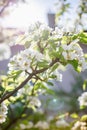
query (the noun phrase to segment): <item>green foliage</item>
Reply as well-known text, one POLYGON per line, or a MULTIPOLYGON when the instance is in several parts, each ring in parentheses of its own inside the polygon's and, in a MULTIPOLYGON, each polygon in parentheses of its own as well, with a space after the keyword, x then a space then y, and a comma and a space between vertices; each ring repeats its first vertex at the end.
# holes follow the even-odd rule
POLYGON ((87 44, 87 33, 82 32, 82 33, 79 34, 78 37, 81 43, 86 44, 87 44))

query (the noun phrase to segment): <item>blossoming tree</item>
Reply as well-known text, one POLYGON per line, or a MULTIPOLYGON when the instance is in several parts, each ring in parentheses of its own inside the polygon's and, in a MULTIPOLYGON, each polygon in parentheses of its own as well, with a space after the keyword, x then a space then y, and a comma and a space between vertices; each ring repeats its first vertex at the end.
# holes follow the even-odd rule
MULTIPOLYGON (((87 69, 86 54, 85 56, 79 44, 79 41, 82 40, 87 39, 87 35, 86 34, 82 32, 78 33, 71 33, 67 32, 62 29, 56 28, 54 30, 45 25, 38 22, 34 25, 30 27, 28 32, 24 35, 19 38, 21 39, 17 39, 17 43, 24 45, 25 49, 21 51, 16 55, 11 58, 9 63, 8 66, 8 71, 7 76, 2 76, 1 79, 2 81, 0 95, 0 105, 1 103, 0 110, 0 123, 1 123, 5 122, 7 113, 7 106, 12 112, 12 103, 16 103, 20 101, 20 106, 22 106, 23 107, 20 113, 21 117, 16 117, 16 121, 17 119, 26 117, 27 115, 26 114, 28 113, 25 113, 24 117, 22 117, 27 108, 31 108, 35 110, 35 108, 41 107, 41 103, 38 97, 42 94, 53 94, 53 90, 49 89, 48 85, 53 85, 51 82, 52 79, 57 79, 58 81, 62 81, 62 75, 58 72, 62 65, 64 68, 67 64, 71 64, 78 73, 87 69)), ((1 127, 4 129, 8 129, 9 125, 5 126, 7 127, 1 127)), ((11 121, 10 124, 12 123, 11 121)))
MULTIPOLYGON (((21 51, 17 54, 12 57, 8 65, 8 71, 6 76, 2 75, 0 78, 1 82, 0 87, 0 128, 2 130, 16 130, 27 129, 37 130, 48 129, 48 130, 52 129, 59 130, 60 128, 64 130, 65 128, 70 129, 72 125, 69 125, 65 120, 61 119, 61 116, 67 117, 65 116, 67 115, 60 115, 57 120, 57 116, 54 120, 48 121, 42 121, 44 120, 38 122, 33 118, 32 117, 33 111, 31 110, 37 110, 37 108, 41 107, 41 102, 39 98, 40 95, 50 94, 54 94, 54 91, 50 89, 49 85, 53 86, 52 80, 55 79, 58 81, 62 82, 62 74, 58 71, 64 67, 65 68, 67 64, 71 64, 75 70, 75 71, 79 72, 84 71, 87 69, 87 55, 83 53, 83 51, 79 44, 80 42, 87 43, 87 34, 82 31, 78 32, 74 30, 69 32, 70 31, 64 28, 60 28, 56 27, 55 29, 50 28, 46 25, 45 25, 38 22, 34 25, 31 25, 29 28, 28 32, 27 32, 23 35, 19 37, 15 43, 19 44, 24 46, 24 50, 21 51)), ((85 116, 78 122, 74 125, 73 130, 78 129, 79 129, 81 125, 81 130, 83 129, 84 123, 86 120, 87 122, 87 117, 85 116)), ((81 106, 86 106, 87 104, 86 99, 87 95, 86 91, 83 95, 77 99, 80 101, 81 106)), ((78 119, 78 115, 73 115, 73 117, 77 117, 78 119)), ((40 118, 41 119, 43 114, 42 114, 40 118)))

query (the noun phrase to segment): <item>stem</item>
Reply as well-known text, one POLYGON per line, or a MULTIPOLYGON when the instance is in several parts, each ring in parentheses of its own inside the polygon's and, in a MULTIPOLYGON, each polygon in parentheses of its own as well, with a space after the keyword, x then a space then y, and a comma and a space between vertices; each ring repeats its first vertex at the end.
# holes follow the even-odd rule
POLYGON ((20 85, 11 92, 4 97, 0 99, 0 104, 5 100, 12 96, 13 95, 27 83, 34 75, 41 73, 45 71, 51 67, 57 62, 60 60, 57 58, 54 60, 52 60, 52 61, 49 65, 48 67, 38 70, 35 71, 28 76, 20 85))

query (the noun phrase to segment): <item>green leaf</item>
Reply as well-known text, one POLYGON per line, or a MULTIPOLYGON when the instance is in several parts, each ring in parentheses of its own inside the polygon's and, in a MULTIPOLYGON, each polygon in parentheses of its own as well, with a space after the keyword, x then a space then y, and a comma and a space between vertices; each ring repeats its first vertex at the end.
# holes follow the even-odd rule
POLYGON ((68 64, 69 63, 73 66, 76 71, 77 71, 78 67, 78 61, 76 60, 68 60, 68 64))
POLYGON ((87 115, 83 115, 81 118, 82 123, 83 122, 87 122, 87 115))
MULTIPOLYGON (((34 87, 34 90, 42 89, 46 90, 46 93, 53 95, 55 94, 54 90, 50 89, 45 85, 41 82, 37 83, 34 87)), ((51 84, 49 85, 54 85, 52 84, 51 84)))
POLYGON ((12 91, 14 88, 14 86, 9 86, 11 85, 5 87, 6 92, 7 91, 12 91))
POLYGON ((51 70, 52 72, 56 70, 58 67, 59 66, 57 62, 52 68, 51 70))
POLYGON ((48 77, 54 79, 56 78, 56 75, 53 75, 53 74, 48 77))
POLYGON ((55 95, 55 94, 54 90, 47 88, 46 92, 49 94, 54 95, 55 95))
POLYGON ((87 107, 83 106, 80 106, 80 109, 85 109, 87 107))
POLYGON ((79 34, 78 36, 78 34, 74 34, 72 37, 72 40, 74 40, 78 39, 79 34))
POLYGON ((49 64, 48 61, 44 60, 40 62, 38 62, 38 67, 45 67, 43 68, 48 67, 49 64))
POLYGON ((84 91, 85 90, 86 90, 87 81, 85 79, 82 87, 84 91))
POLYGON ((70 115, 72 118, 79 118, 78 114, 74 113, 70 115))
POLYGON ((14 70, 10 73, 12 74, 9 74, 9 79, 10 77, 14 79, 14 80, 18 78, 18 77, 22 72, 22 70, 14 70))
POLYGON ((49 43, 53 51, 53 48, 55 51, 56 47, 55 41, 57 40, 58 42, 58 39, 53 40, 51 42, 51 39, 49 43))
POLYGON ((50 53, 49 53, 52 59, 53 58, 58 58, 59 56, 59 52, 54 51, 50 51, 50 53))
POLYGON ((51 82, 47 82, 48 85, 52 86, 55 85, 51 82))
POLYGON ((78 39, 79 37, 80 42, 83 43, 87 44, 87 33, 82 32, 81 34, 80 32, 78 39))

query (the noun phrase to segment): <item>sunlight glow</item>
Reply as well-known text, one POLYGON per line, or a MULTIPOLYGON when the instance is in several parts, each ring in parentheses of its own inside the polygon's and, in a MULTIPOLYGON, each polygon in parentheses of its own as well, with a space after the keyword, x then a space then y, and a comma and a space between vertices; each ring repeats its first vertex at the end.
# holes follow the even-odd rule
POLYGON ((5 26, 9 26, 8 25, 11 27, 15 27, 22 28, 20 27, 24 28, 26 27, 26 29, 29 25, 29 24, 33 23, 37 21, 44 22, 46 22, 46 19, 43 17, 47 14, 44 14, 44 10, 40 8, 40 5, 36 3, 30 2, 32 3, 26 4, 21 4, 14 10, 13 11, 10 15, 11 16, 6 17, 3 22, 4 27, 5 26))

